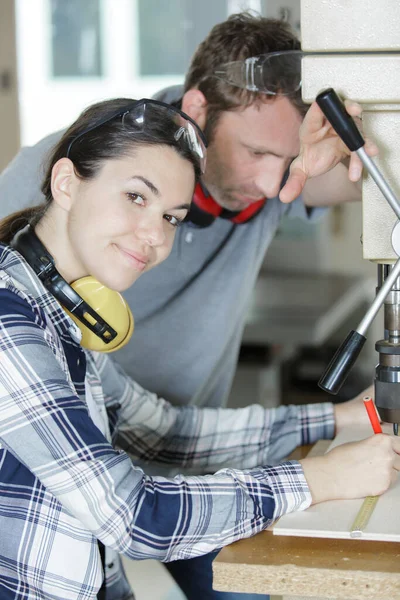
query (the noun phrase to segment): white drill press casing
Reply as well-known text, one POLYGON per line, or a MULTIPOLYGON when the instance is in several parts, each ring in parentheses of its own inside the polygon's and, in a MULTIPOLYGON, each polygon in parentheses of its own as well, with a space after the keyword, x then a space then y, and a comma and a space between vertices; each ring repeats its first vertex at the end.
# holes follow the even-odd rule
MULTIPOLYGON (((395 0, 301 0, 301 15, 302 49, 307 52, 328 53, 325 55, 303 57, 302 65, 302 94, 305 102, 312 102, 321 90, 332 87, 343 97, 358 101, 363 105, 363 135, 372 139, 379 148, 379 155, 374 160, 396 195, 400 199, 400 2, 395 0)), ((363 258, 382 263, 391 263, 398 258, 391 245, 391 234, 397 219, 389 205, 370 176, 366 174, 363 180, 363 258)))

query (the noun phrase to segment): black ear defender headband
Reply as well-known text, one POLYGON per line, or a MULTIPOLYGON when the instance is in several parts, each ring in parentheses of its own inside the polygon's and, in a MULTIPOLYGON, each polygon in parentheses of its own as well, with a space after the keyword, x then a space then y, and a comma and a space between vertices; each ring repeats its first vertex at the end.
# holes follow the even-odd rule
POLYGON ((243 210, 235 212, 225 209, 217 203, 202 185, 199 182, 196 186, 191 206, 185 221, 190 222, 199 227, 204 228, 212 225, 216 218, 221 218, 226 219, 236 224, 241 224, 246 223, 255 217, 261 211, 265 204, 266 199, 253 202, 243 210))
POLYGON ((10 245, 22 255, 34 271, 48 291, 55 297, 78 326, 82 333, 81 345, 86 348, 97 351, 110 352, 120 348, 128 342, 133 332, 133 318, 129 308, 122 296, 118 292, 108 289, 92 277, 85 277, 74 282, 70 285, 61 275, 57 269, 53 258, 39 239, 30 225, 17 232, 10 245))

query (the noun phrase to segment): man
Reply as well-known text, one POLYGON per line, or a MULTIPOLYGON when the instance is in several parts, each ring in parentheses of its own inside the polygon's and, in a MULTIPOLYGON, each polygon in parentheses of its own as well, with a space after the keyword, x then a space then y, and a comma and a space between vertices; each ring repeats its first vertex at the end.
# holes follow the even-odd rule
MULTIPOLYGON (((299 130, 308 107, 301 102, 299 67, 299 43, 285 23, 240 13, 215 26, 195 53, 182 91, 175 88, 158 95, 159 99, 181 105, 183 111, 196 120, 208 137, 209 144, 206 173, 197 190, 189 219, 179 229, 171 256, 162 265, 143 276, 132 291, 125 294, 135 316, 135 330, 132 342, 114 357, 141 385, 174 403, 218 407, 226 403, 234 374, 249 301, 266 251, 284 214, 308 217, 316 212, 307 207, 358 199, 360 190, 348 179, 346 167, 339 162, 348 154, 339 140, 332 135, 316 105, 312 105, 302 130, 302 149, 300 145, 299 130), (247 75, 258 65, 259 83, 245 81, 247 75), (292 162, 291 173, 285 187, 280 191, 292 162), (253 59, 269 53, 265 58, 253 59)), ((41 202, 39 187, 41 176, 40 166, 48 150, 62 134, 56 132, 32 148, 23 149, 0 178, 0 218, 17 209, 41 202)), ((213 592, 211 588, 211 556, 169 564, 169 569, 189 599, 209 600, 251 597, 213 592)), ((361 174, 361 164, 353 157, 349 174, 355 182, 361 174)), ((162 469, 157 467, 152 470, 161 475, 162 469)), ((349 107, 354 115, 358 107, 349 107)))

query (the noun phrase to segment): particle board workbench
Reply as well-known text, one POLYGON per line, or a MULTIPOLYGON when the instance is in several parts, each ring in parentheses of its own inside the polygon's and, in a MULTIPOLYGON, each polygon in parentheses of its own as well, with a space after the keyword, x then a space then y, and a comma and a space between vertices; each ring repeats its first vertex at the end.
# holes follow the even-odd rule
MULTIPOLYGON (((270 594, 288 597, 364 600, 364 599, 385 600, 400 598, 400 544, 393 542, 382 542, 276 536, 270 531, 265 531, 251 538, 237 542, 223 549, 213 563, 214 588, 221 591, 249 593, 270 594)), ((322 453, 330 442, 318 442, 313 453, 322 453)), ((290 458, 300 458, 306 455, 308 449, 302 448, 290 458)))

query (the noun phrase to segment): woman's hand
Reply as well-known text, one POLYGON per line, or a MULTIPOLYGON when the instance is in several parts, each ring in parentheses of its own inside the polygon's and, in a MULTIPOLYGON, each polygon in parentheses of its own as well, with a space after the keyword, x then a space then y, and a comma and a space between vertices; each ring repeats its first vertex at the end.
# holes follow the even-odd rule
POLYGON ((334 405, 334 409, 336 430, 337 435, 344 427, 362 425, 370 425, 370 423, 368 415, 364 405, 363 398, 366 396, 374 397, 374 387, 373 384, 353 399, 339 404, 334 405))
MULTIPOLYGON (((360 179, 362 172, 362 164, 356 152, 351 153, 347 147, 331 126, 316 102, 313 102, 305 117, 300 129, 300 153, 291 163, 289 176, 279 195, 280 200, 285 203, 291 202, 301 194, 308 179, 326 173, 331 170, 340 162, 348 162, 348 174, 350 181, 355 182, 360 179)), ((347 111, 355 120, 359 127, 362 111, 361 105, 346 99, 345 106, 347 111)), ((378 150, 375 144, 367 139, 364 148, 370 156, 376 155, 378 150)))
POLYGON ((366 439, 358 442, 347 443, 337 447, 320 457, 306 458, 300 461, 312 495, 312 504, 329 500, 360 498, 370 495, 380 495, 385 492, 396 478, 400 467, 400 437, 391 436, 383 434, 376 434, 366 439))

